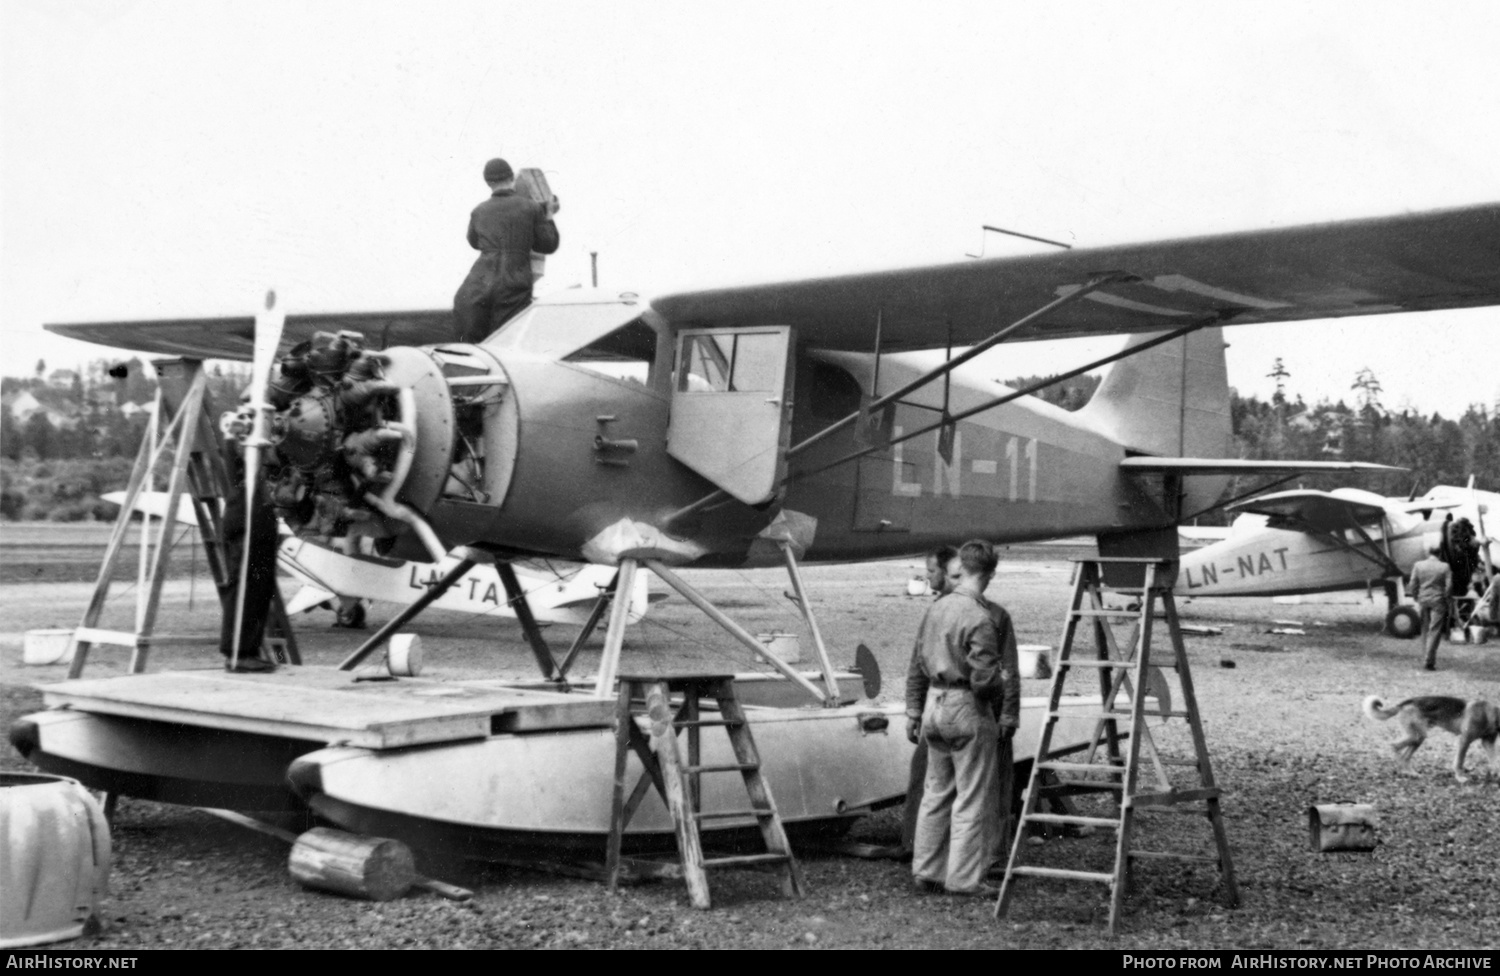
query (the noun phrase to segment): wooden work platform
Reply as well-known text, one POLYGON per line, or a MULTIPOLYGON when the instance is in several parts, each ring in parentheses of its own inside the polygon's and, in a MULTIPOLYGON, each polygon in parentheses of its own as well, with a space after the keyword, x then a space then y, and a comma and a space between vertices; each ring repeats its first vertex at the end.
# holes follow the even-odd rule
POLYGON ((377 750, 484 737, 494 733, 612 726, 615 703, 583 695, 509 687, 494 681, 451 682, 412 678, 358 682, 353 672, 311 667, 284 667, 268 674, 233 674, 218 670, 160 672, 96 679, 77 679, 38 687, 49 707, 64 706, 78 711, 327 743, 336 742, 377 750))

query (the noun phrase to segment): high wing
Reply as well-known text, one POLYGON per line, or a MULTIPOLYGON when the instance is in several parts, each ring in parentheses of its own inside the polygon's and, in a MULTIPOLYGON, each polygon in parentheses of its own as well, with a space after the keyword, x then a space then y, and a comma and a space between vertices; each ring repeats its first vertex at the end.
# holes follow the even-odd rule
POLYGON ((1342 531, 1356 525, 1373 525, 1385 517, 1387 509, 1383 499, 1368 493, 1360 492, 1361 497, 1351 497, 1318 490, 1300 489, 1261 496, 1229 507, 1234 510, 1269 516, 1271 527, 1324 534, 1342 531))
POLYGON ((1355 489, 1337 489, 1332 492, 1301 489, 1264 495, 1228 506, 1230 509, 1269 516, 1271 527, 1325 534, 1339 532, 1357 525, 1363 526, 1376 525, 1390 513, 1408 514, 1417 512, 1459 507, 1461 501, 1405 500, 1388 499, 1355 489))
POLYGON ((1206 320, 1240 324, 1480 306, 1500 303, 1500 203, 1417 214, 969 262, 790 282, 685 292, 656 298, 652 306, 678 324, 753 325, 773 323, 795 326, 800 338, 822 348, 867 351, 872 347, 876 315, 881 314, 882 348, 938 348, 952 340, 955 345, 972 344, 1105 273, 1124 272, 1132 279, 1108 286, 1035 321, 1009 337, 1015 341, 1151 331, 1206 320))
MULTIPOLYGON (((1500 202, 1434 212, 903 269, 825 278, 683 292, 655 298, 652 306, 679 326, 793 325, 801 339, 821 348, 866 351, 871 347, 878 313, 884 349, 913 349, 972 344, 1109 272, 1129 275, 1035 320, 1009 337, 1014 341, 1157 331, 1176 325, 1271 322, 1500 304, 1500 202)), ((144 352, 205 358, 250 359, 254 322, 247 317, 47 325, 56 334, 144 352)), ((451 312, 444 310, 287 316, 284 347, 306 339, 315 331, 357 330, 378 347, 441 342, 451 337, 451 312)))
MULTIPOLYGON (((252 360, 255 319, 251 316, 84 323, 45 325, 46 330, 75 339, 147 353, 205 359, 252 360)), ((281 345, 283 351, 311 337, 316 332, 356 331, 365 334, 368 343, 378 348, 438 343, 452 339, 452 316, 449 310, 430 311, 342 313, 287 315, 281 345)))

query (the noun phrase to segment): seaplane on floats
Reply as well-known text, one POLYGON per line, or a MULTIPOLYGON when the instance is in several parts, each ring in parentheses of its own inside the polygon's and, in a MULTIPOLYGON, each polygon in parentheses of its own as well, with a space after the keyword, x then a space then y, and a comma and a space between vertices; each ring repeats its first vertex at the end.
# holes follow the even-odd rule
POLYGON ((1301 489, 1265 494, 1227 506, 1240 512, 1226 538, 1182 555, 1176 589, 1189 597, 1302 595, 1381 587, 1387 599, 1386 631, 1395 637, 1411 638, 1420 631, 1420 614, 1405 598, 1404 579, 1434 545, 1464 581, 1454 587, 1463 591, 1463 622, 1495 623, 1494 566, 1500 562, 1500 546, 1485 533, 1486 515, 1500 509, 1500 494, 1475 489, 1472 478, 1468 487, 1437 486, 1421 497, 1385 497, 1360 489, 1340 488, 1329 491, 1301 489), (1479 599, 1469 600, 1469 580, 1479 583, 1479 599))
MULTIPOLYGON (((369 538, 384 557, 508 565, 518 558, 565 558, 610 567, 621 591, 646 569, 759 654, 768 650, 682 576, 681 569, 784 565, 812 636, 820 670, 810 678, 768 653, 765 659, 820 708, 757 708, 751 724, 788 830, 833 830, 904 795, 910 747, 900 733, 901 705, 854 701, 834 670, 801 578, 802 562, 888 559, 979 534, 999 543, 1092 534, 1103 556, 1176 558, 1178 524, 1215 505, 1231 473, 1375 469, 1339 462, 1266 462, 1232 459, 1223 326, 1500 304, 1500 203, 1422 214, 650 296, 631 291, 564 291, 539 299, 480 344, 452 343, 450 312, 364 313, 251 317, 50 325, 60 335, 176 357, 255 359, 257 388, 268 390, 250 453, 282 518, 299 534, 369 538), (1000 343, 1122 333, 1124 348, 1060 378, 1114 364, 1088 406, 1072 414, 994 382, 971 361, 1000 343), (339 398, 349 379, 379 384, 351 407, 339 398), (901 354, 937 348, 949 354, 933 367, 901 354)), ((582 688, 557 681, 566 663, 538 653, 539 682, 353 683, 348 671, 288 667, 263 676, 184 671, 64 682, 43 689, 52 710, 20 719, 11 738, 33 762, 103 788, 200 804, 262 809, 288 803, 286 784, 318 813, 355 831, 460 844, 467 852, 603 847, 609 827, 615 736, 610 726, 623 637, 624 601, 612 604, 597 673, 582 688)), ((626 843, 669 837, 673 825, 653 793, 632 822, 626 843)), ((1015 752, 1029 755, 1043 699, 1028 707, 1015 752)), ((744 804, 704 789, 704 811, 744 804)), ((712 821, 723 831, 754 826, 747 817, 712 821)), ((380 634, 342 665, 353 668, 380 634)))

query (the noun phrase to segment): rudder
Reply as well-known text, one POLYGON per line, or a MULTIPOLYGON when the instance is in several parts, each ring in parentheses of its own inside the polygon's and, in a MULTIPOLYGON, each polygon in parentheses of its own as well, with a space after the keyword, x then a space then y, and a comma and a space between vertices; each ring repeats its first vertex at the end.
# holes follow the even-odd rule
MULTIPOLYGON (((1115 362, 1080 415, 1133 453, 1171 457, 1231 457, 1232 432, 1223 329, 1215 325, 1115 362)), ((1125 348, 1140 346, 1155 335, 1132 336, 1125 348)))

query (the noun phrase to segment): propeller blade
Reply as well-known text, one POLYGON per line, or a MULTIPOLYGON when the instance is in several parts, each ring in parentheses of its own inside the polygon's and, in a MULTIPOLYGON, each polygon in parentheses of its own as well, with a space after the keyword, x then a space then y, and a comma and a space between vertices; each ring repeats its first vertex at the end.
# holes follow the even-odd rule
POLYGON ((1493 553, 1493 544, 1487 533, 1484 521, 1485 506, 1481 502, 1478 495, 1475 475, 1470 475, 1468 487, 1475 512, 1475 526, 1480 546, 1481 559, 1479 561, 1479 571, 1486 584, 1486 590, 1492 582, 1492 574, 1491 569, 1493 553))
POLYGON ((252 531, 255 514, 255 492, 259 481, 264 449, 268 444, 269 404, 266 397, 269 378, 284 327, 285 313, 276 308, 276 296, 274 290, 267 292, 264 309, 256 317, 251 386, 253 416, 251 433, 244 439, 244 482, 245 528, 236 593, 234 626, 230 663, 231 669, 238 666, 240 653, 246 594, 250 569, 252 531))

